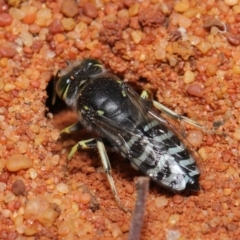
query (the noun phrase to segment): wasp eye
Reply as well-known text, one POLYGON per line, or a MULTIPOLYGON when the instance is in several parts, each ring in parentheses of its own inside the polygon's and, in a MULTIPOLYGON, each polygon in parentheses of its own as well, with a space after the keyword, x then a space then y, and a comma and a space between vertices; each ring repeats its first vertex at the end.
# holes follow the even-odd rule
POLYGON ((58 80, 56 84, 56 92, 59 97, 64 100, 66 99, 68 88, 71 81, 71 80, 68 75, 65 75, 61 76, 58 80))
POLYGON ((102 73, 104 69, 100 62, 94 59, 86 59, 82 62, 81 66, 82 64, 83 72, 84 70, 85 74, 87 74, 91 76, 93 76, 97 74, 102 73))

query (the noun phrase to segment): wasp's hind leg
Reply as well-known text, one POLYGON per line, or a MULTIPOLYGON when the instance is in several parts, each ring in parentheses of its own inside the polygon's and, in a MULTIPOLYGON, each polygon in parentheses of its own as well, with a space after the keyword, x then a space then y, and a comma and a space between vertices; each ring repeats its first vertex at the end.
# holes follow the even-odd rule
POLYGON ((111 174, 111 166, 105 147, 103 142, 101 141, 103 140, 97 140, 92 138, 92 139, 80 141, 72 147, 72 148, 68 156, 68 160, 70 161, 75 153, 78 149, 84 149, 97 148, 99 152, 101 160, 103 167, 108 179, 111 189, 116 201, 120 207, 121 208, 125 211, 129 211, 125 209, 122 205, 116 189, 115 184, 113 178, 111 174))
POLYGON ((107 176, 108 180, 109 183, 113 194, 117 203, 118 203, 119 207, 123 209, 126 213, 127 212, 129 211, 122 206, 120 199, 118 195, 116 187, 111 173, 111 166, 106 150, 104 145, 102 141, 101 140, 97 140, 97 146, 100 156, 104 170, 107 176))
MULTIPOLYGON (((213 134, 220 126, 224 124, 224 121, 218 121, 213 123, 213 129, 208 129, 202 125, 195 121, 191 119, 184 116, 178 114, 173 111, 160 103, 154 100, 152 100, 152 103, 154 107, 162 112, 174 120, 176 120, 180 122, 183 121, 192 125, 202 130, 207 133, 213 134)), ((141 95, 141 98, 145 100, 146 100, 150 97, 149 96, 148 92, 144 90, 141 95)))

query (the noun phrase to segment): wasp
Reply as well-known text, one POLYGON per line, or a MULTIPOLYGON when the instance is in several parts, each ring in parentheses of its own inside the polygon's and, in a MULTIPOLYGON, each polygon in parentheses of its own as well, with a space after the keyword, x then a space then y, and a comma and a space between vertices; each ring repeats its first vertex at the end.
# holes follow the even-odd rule
POLYGON ((94 59, 86 59, 79 63, 71 64, 65 69, 57 73, 55 82, 57 95, 66 102, 68 106, 76 110, 78 118, 78 122, 62 130, 62 133, 70 133, 85 128, 93 132, 96 132, 98 137, 80 141, 73 146, 68 156, 69 161, 78 149, 84 149, 97 148, 112 191, 117 202, 121 205, 111 172, 111 167, 105 146, 107 146, 113 149, 129 160, 132 167, 148 176, 155 182, 160 185, 173 191, 182 191, 186 189, 198 191, 200 171, 193 156, 176 132, 174 127, 164 118, 159 114, 159 110, 167 114, 174 119, 183 120, 201 128, 201 125, 186 117, 178 115, 155 100, 150 100, 146 90, 140 96, 129 86, 115 75, 110 72, 98 61, 94 59))

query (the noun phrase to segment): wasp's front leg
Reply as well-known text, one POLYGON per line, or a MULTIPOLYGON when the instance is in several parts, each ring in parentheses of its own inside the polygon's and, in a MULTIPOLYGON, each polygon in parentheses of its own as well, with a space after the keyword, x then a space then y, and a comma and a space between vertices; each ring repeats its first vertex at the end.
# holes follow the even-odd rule
POLYGON ((72 147, 72 148, 69 154, 68 155, 68 160, 70 161, 75 153, 78 149, 87 149, 96 148, 97 146, 97 142, 96 140, 92 138, 93 139, 84 140, 80 141, 72 147))
POLYGON ((76 122, 76 123, 69 126, 63 129, 60 133, 60 135, 65 134, 63 133, 68 133, 66 134, 78 131, 82 129, 83 127, 81 123, 80 122, 76 122))

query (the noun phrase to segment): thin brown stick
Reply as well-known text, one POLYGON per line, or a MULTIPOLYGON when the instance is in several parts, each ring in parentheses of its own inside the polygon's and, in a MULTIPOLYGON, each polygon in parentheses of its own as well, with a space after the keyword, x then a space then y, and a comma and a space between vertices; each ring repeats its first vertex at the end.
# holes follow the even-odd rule
POLYGON ((142 225, 143 223, 145 208, 147 196, 149 188, 149 178, 147 177, 139 177, 135 182, 136 187, 137 191, 137 198, 133 214, 131 223, 129 235, 128 240, 139 240, 140 238, 142 225))

